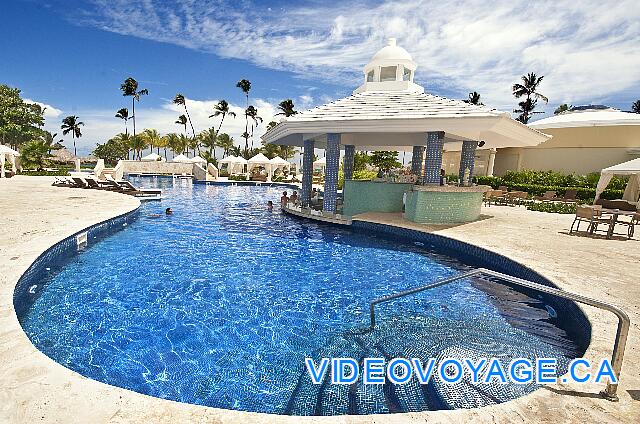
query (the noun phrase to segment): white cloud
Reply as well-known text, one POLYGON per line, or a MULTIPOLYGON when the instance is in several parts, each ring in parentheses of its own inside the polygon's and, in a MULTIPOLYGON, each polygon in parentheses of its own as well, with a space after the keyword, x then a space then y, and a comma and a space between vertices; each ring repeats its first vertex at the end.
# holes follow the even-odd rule
POLYGON ((36 104, 40 106, 40 107, 44 109, 44 117, 47 118, 57 118, 62 115, 62 110, 56 108, 50 105, 29 99, 24 98, 24 103, 36 104))
POLYGON ((256 4, 183 0, 174 7, 151 0, 95 0, 95 9, 86 12, 82 21, 112 32, 180 45, 188 48, 215 53, 223 57, 244 59, 266 68, 291 71, 311 80, 319 79, 355 88, 361 80, 360 69, 385 42, 387 37, 397 37, 401 45, 407 48, 419 65, 417 77, 433 93, 451 93, 463 97, 471 90, 481 92, 484 102, 492 106, 509 109, 515 104, 509 87, 523 74, 532 71, 546 76, 541 89, 555 104, 562 102, 584 103, 640 87, 640 10, 635 0, 608 2, 589 0, 577 2, 538 1, 533 6, 529 1, 495 2, 484 1, 444 2, 433 0, 422 0, 402 3, 387 1, 374 6, 359 2, 344 2, 337 4, 314 3, 310 6, 289 6, 284 10, 271 10, 256 4))
MULTIPOLYGON (((118 133, 125 131, 124 121, 114 117, 115 113, 111 110, 86 110, 81 113, 80 120, 85 124, 82 128, 82 137, 76 142, 79 153, 84 154, 90 153, 97 143, 103 143, 118 133)), ((152 128, 157 130, 162 134, 173 132, 181 134, 184 130, 183 126, 174 123, 180 115, 185 113, 183 108, 168 100, 158 108, 146 108, 141 105, 136 108, 136 129, 139 134, 146 128, 152 128)), ((186 98, 186 104, 196 133, 212 127, 219 128, 220 118, 209 118, 213 113, 213 108, 219 100, 197 100, 186 98)), ((244 106, 230 104, 230 110, 236 113, 236 118, 227 116, 222 125, 221 131, 229 134, 234 138, 236 145, 244 145, 244 140, 240 136, 245 131, 244 106)), ((258 114, 264 121, 254 130, 254 148, 261 145, 260 137, 266 130, 266 125, 272 120, 279 120, 273 115, 276 113, 274 105, 261 99, 256 99, 251 102, 258 108, 258 114)), ((61 134, 59 120, 46 120, 45 129, 61 134)), ((71 136, 66 136, 64 144, 68 147, 72 146, 71 136)), ((131 119, 128 124, 129 133, 133 132, 131 119)), ((188 125, 188 134, 191 134, 191 129, 188 125)))

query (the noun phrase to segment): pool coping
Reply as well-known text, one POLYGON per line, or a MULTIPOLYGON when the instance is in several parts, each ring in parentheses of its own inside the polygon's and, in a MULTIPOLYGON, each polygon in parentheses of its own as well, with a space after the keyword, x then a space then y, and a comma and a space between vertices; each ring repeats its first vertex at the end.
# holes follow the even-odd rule
MULTIPOLYGON (((528 409, 526 405, 532 401, 537 404, 537 398, 550 394, 542 390, 538 390, 526 396, 504 403, 471 410, 429 411, 410 413, 363 416, 347 416, 313 417, 286 416, 221 409, 201 406, 160 399, 89 379, 64 367, 47 357, 31 344, 19 324, 11 300, 11 305, 0 305, 8 308, 23 337, 15 342, 28 345, 29 354, 27 358, 46 358, 45 369, 41 369, 34 375, 27 375, 30 383, 46 389, 48 385, 45 377, 56 377, 66 380, 61 384, 66 388, 78 383, 82 388, 79 399, 76 392, 72 397, 66 391, 62 396, 59 392, 47 393, 45 397, 59 405, 52 412, 50 404, 22 405, 30 408, 37 406, 55 415, 47 414, 41 418, 46 421, 59 422, 61 408, 63 421, 75 421, 80 417, 102 418, 103 422, 119 421, 134 422, 144 422, 150 420, 170 422, 180 419, 208 418, 221 422, 337 422, 370 422, 383 420, 387 422, 426 421, 461 421, 499 416, 505 418, 512 414, 514 421, 520 421, 527 416, 521 414, 528 409), (94 409, 97 405, 91 404, 90 399, 100 403, 102 409, 116 410, 112 415, 101 415, 94 409)), ((92 224, 63 238, 63 240, 124 215, 137 211, 140 207, 138 203, 132 210, 92 224)), ((50 249, 61 241, 50 237, 49 246, 32 260, 26 269, 30 269, 32 265, 50 249)), ((6 415, 12 413, 5 409, 0 416, 19 418, 26 418, 25 414, 6 415)), ((9 281, 12 291, 9 299, 13 300, 13 291, 24 273, 20 273, 20 277, 14 282, 9 281)), ((519 264, 546 278, 545 273, 523 264, 519 264)), ((501 254, 490 249, 484 249, 496 254, 501 254)), ((13 398, 4 394, 4 398, 13 398)))

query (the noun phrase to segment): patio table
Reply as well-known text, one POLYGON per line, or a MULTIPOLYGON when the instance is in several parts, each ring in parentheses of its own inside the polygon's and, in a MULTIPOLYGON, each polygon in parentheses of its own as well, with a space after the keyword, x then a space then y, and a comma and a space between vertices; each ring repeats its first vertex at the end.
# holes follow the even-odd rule
MULTIPOLYGON (((613 236, 615 227, 617 220, 620 215, 633 217, 640 212, 636 211, 631 211, 616 209, 610 209, 602 208, 602 214, 608 214, 612 215, 612 219, 607 234, 607 239, 609 239, 613 236)), ((633 229, 628 233, 630 239, 633 235, 633 229)), ((630 225, 634 225, 633 223, 630 225)))

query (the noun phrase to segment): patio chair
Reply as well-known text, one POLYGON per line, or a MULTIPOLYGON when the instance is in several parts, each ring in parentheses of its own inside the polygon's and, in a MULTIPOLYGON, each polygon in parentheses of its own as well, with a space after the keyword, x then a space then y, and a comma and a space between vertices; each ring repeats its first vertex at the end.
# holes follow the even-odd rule
POLYGON ((486 206, 490 206, 493 201, 494 205, 498 205, 499 203, 503 203, 505 199, 502 191, 500 190, 492 190, 485 192, 483 200, 486 206))
POLYGON ((626 215, 622 215, 618 216, 617 220, 615 221, 614 226, 619 224, 627 227, 627 238, 630 239, 634 236, 634 229, 636 225, 640 225, 640 212, 630 216, 629 215, 630 220, 625 220, 626 215))
POLYGON ((557 195, 556 191, 545 191, 543 195, 541 196, 536 196, 535 195, 534 200, 545 202, 550 201, 554 201, 557 196, 557 195))
MULTIPOLYGON (((577 233, 579 230, 580 222, 588 222, 587 233, 592 234, 598 230, 597 228, 599 224, 606 224, 610 226, 614 220, 612 216, 605 218, 602 217, 602 208, 597 205, 595 206, 577 206, 576 211, 576 215, 570 229, 570 234, 572 234, 574 230, 573 226, 577 223, 575 230, 577 233)), ((608 232, 609 228, 605 231, 608 232)))
POLYGON ((567 203, 574 203, 578 202, 577 195, 577 190, 573 189, 569 190, 566 190, 566 191, 563 197, 556 197, 552 200, 556 201, 559 201, 567 203))

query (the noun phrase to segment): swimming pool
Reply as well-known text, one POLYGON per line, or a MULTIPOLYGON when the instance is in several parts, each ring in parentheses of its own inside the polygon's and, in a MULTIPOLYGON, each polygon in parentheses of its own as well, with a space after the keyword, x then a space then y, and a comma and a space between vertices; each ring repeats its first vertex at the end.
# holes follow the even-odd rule
POLYGON ((469 267, 463 261, 413 243, 379 234, 311 223, 267 211, 266 200, 278 200, 281 188, 204 186, 162 178, 136 180, 136 184, 162 187, 166 198, 162 203, 144 203, 137 220, 108 237, 90 241, 88 248, 55 263, 15 298, 19 318, 27 335, 40 350, 59 363, 95 380, 162 398, 222 408, 282 414, 319 415, 383 413, 482 406, 515 398, 536 389, 533 385, 499 385, 479 390, 468 385, 448 386, 352 386, 312 385, 304 369, 304 358, 384 356, 428 357, 457 355, 515 357, 552 356, 564 363, 584 350, 584 342, 565 332, 567 316, 547 299, 526 294, 482 280, 465 281, 385 305, 379 309, 379 324, 371 334, 355 331, 368 325, 368 302, 374 298, 459 272, 469 267), (170 205, 176 214, 165 217, 161 211, 170 205))

